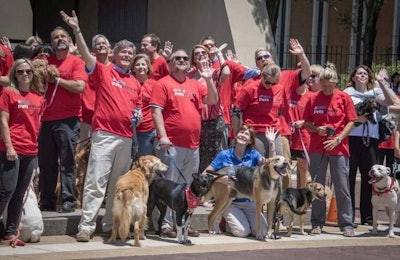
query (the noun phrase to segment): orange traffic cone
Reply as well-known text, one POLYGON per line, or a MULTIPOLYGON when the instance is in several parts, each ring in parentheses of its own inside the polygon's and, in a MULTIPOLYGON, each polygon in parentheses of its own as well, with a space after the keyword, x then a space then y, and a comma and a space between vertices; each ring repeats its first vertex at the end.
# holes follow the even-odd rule
POLYGON ((332 196, 331 201, 329 206, 329 210, 327 216, 327 222, 331 222, 333 224, 337 224, 337 207, 335 193, 333 187, 332 190, 332 196))

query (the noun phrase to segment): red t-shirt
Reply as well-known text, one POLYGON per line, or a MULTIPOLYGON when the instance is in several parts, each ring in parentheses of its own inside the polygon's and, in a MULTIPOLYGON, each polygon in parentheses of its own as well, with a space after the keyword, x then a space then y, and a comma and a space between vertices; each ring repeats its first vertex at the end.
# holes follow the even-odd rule
MULTIPOLYGON (((202 111, 201 116, 202 120, 210 120, 215 119, 223 114, 223 106, 222 106, 220 93, 221 89, 221 85, 218 84, 218 79, 220 75, 220 69, 211 68, 212 70, 212 78, 215 86, 216 86, 218 93, 219 99, 217 103, 218 104, 210 105, 204 104, 202 108, 202 111)), ((197 79, 195 78, 197 70, 195 67, 194 69, 187 74, 188 78, 193 79, 198 81, 205 86, 206 86, 206 81, 201 77, 197 79)))
MULTIPOLYGON (((45 96, 46 103, 45 110, 42 117, 42 121, 50 121, 63 119, 75 116, 79 116, 81 107, 81 95, 77 93, 73 93, 60 86, 59 85, 56 89, 54 83, 49 83, 45 96)), ((80 58, 73 55, 69 55, 63 60, 59 60, 54 56, 48 57, 48 63, 56 66, 60 73, 60 78, 68 80, 82 80, 87 81, 87 75, 85 71, 84 62, 80 58)))
POLYGON ((132 138, 133 133, 131 128, 132 124, 131 120, 134 109, 142 106, 140 91, 141 85, 132 75, 119 72, 116 70, 115 65, 111 66, 107 66, 99 62, 96 62, 96 66, 91 76, 93 80, 93 85, 96 90, 96 96, 95 109, 93 117, 92 126, 93 131, 100 130, 104 131, 128 138, 132 138))
POLYGON ((164 57, 162 56, 160 56, 152 61, 151 63, 152 67, 152 72, 149 76, 149 78, 156 80, 160 79, 168 75, 169 75, 169 70, 168 65, 164 57))
POLYGON ((5 46, 1 44, 0 45, 0 50, 1 48, 0 55, 0 76, 6 76, 9 74, 9 70, 10 70, 14 62, 14 60, 11 51, 5 46))
POLYGON ((152 79, 149 79, 143 83, 141 87, 142 108, 142 112, 143 118, 140 124, 137 128, 137 132, 149 132, 155 129, 153 122, 150 104, 150 100, 152 95, 153 86, 155 85, 156 81, 152 79))
POLYGON ((300 85, 299 79, 301 70, 284 70, 283 72, 282 70, 279 80, 279 84, 281 84, 285 89, 285 102, 282 108, 282 112, 280 113, 284 116, 279 117, 281 126, 281 129, 280 134, 284 136, 288 136, 291 135, 290 126, 290 118, 288 110, 289 108, 289 101, 291 98, 291 94, 296 93, 296 89, 301 86, 300 85))
POLYGON ((307 103, 304 115, 304 119, 309 122, 313 122, 317 126, 328 126, 333 128, 336 132, 335 136, 330 137, 328 136, 321 136, 314 132, 311 133, 310 152, 323 153, 330 155, 343 155, 349 157, 350 155, 349 151, 348 138, 344 138, 340 144, 330 151, 324 149, 324 145, 323 142, 329 139, 334 138, 343 131, 348 122, 356 120, 357 116, 355 110, 354 105, 349 95, 341 90, 335 89, 332 95, 329 96, 325 95, 320 91, 311 96, 311 97, 307 103))
MULTIPOLYGON (((288 112, 290 125, 293 122, 300 120, 303 120, 304 111, 308 100, 313 93, 307 90, 305 94, 300 96, 295 91, 291 96, 289 102, 289 107, 288 112)), ((310 142, 310 134, 305 127, 299 129, 295 128, 291 128, 292 132, 291 137, 291 146, 290 144, 291 149, 296 150, 302 151, 304 149, 302 144, 302 140, 306 149, 308 150, 310 142), (300 129, 300 134, 299 132, 300 129)))
MULTIPOLYGON (((34 92, 23 92, 17 93, 10 88, 4 88, 2 95, 0 98, 0 110, 9 113, 9 125, 11 141, 14 149, 19 155, 36 156, 38 152, 38 146, 37 142, 40 124, 40 117, 44 108, 44 97, 34 92)), ((6 148, 2 139, 0 142, 0 150, 6 151, 6 148)))
POLYGON ((81 114, 80 118, 82 122, 84 122, 90 125, 92 124, 92 120, 94 112, 95 104, 96 93, 93 84, 91 77, 89 77, 87 82, 86 83, 85 89, 82 95, 81 114))
POLYGON ((207 87, 203 85, 196 80, 187 78, 183 82, 179 82, 169 75, 161 79, 153 86, 153 93, 150 101, 151 107, 159 107, 163 108, 162 112, 164 120, 165 129, 168 137, 173 144, 177 146, 189 148, 198 148, 200 139, 202 101, 208 92, 207 87))
POLYGON ((243 124, 245 124, 253 127, 256 133, 264 133, 267 126, 270 126, 281 131, 279 120, 280 113, 284 99, 284 90, 283 85, 277 84, 268 89, 263 86, 260 80, 246 82, 237 95, 234 105, 243 111, 243 124))
POLYGON ((395 147, 395 136, 393 133, 390 138, 386 141, 384 141, 380 143, 379 143, 378 147, 380 148, 378 149, 394 149, 395 147))
MULTIPOLYGON (((234 93, 233 88, 234 90, 235 83, 240 82, 243 78, 246 68, 240 64, 230 61, 226 61, 226 65, 230 68, 230 75, 227 80, 222 83, 219 90, 220 98, 223 109, 223 117, 226 124, 231 124, 231 109, 234 98, 234 93)), ((212 67, 216 69, 220 69, 221 67, 218 59, 213 63, 212 67)))

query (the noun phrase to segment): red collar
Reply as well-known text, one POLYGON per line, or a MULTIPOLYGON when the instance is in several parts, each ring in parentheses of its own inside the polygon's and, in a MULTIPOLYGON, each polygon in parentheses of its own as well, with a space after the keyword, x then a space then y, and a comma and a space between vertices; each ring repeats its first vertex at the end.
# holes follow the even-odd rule
POLYGON ((197 208, 200 204, 201 200, 200 197, 195 196, 191 190, 190 191, 190 187, 189 187, 185 189, 186 193, 186 197, 188 209, 193 209, 197 208))
POLYGON ((372 190, 373 194, 379 195, 382 194, 391 192, 393 189, 393 187, 395 183, 395 181, 394 177, 391 177, 391 182, 389 187, 385 187, 381 189, 376 190, 375 185, 372 185, 372 190))

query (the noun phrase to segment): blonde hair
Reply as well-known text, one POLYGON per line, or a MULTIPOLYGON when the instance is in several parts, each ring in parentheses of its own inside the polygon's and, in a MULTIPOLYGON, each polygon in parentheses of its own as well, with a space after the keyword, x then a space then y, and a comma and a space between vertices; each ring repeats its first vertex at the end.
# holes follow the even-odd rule
POLYGON ((275 63, 268 63, 264 65, 262 70, 262 74, 264 77, 268 76, 273 78, 278 77, 280 77, 281 70, 279 66, 275 63))
POLYGON ((44 92, 43 85, 39 74, 36 69, 33 65, 31 61, 27 59, 17 59, 10 70, 9 74, 10 82, 10 86, 14 91, 19 92, 18 86, 18 82, 16 78, 16 73, 17 67, 24 63, 28 64, 31 68, 33 77, 31 82, 30 85, 30 90, 35 92, 39 94, 43 94, 44 92))
POLYGON ((320 80, 322 81, 326 81, 338 83, 339 81, 335 65, 333 63, 327 62, 324 69, 322 71, 320 75, 320 80))
POLYGON ((147 71, 147 75, 151 74, 152 72, 152 68, 151 64, 150 59, 148 56, 148 55, 142 53, 137 55, 136 55, 133 61, 132 66, 132 72, 135 74, 133 70, 133 68, 138 61, 138 60, 143 59, 144 59, 145 62, 148 68, 147 71))
POLYGON ((310 66, 310 69, 312 74, 318 76, 316 77, 320 77, 320 76, 324 69, 321 65, 317 64, 314 64, 310 66))

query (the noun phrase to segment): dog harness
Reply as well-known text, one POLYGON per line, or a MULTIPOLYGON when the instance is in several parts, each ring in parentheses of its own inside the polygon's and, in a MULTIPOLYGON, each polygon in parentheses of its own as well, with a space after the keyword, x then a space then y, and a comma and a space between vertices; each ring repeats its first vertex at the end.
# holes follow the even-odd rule
POLYGON ((391 179, 390 177, 391 181, 391 182, 389 187, 386 187, 386 186, 382 188, 376 188, 375 185, 372 185, 372 191, 374 195, 378 195, 378 196, 383 194, 388 193, 392 191, 395 183, 395 180, 392 176, 391 179))
POLYGON ((189 187, 185 189, 186 195, 187 205, 188 209, 193 209, 197 208, 200 204, 201 200, 200 197, 195 196, 191 190, 190 191, 190 187, 189 187))

